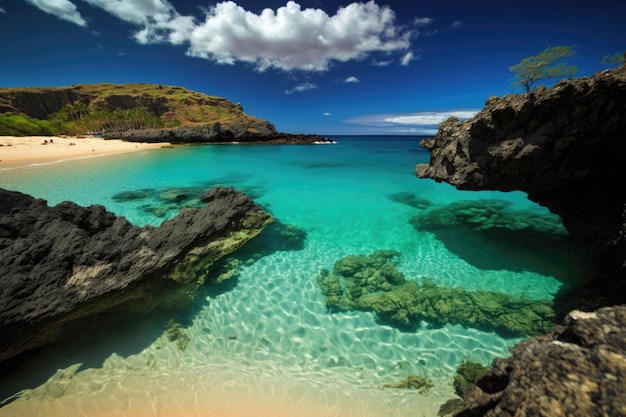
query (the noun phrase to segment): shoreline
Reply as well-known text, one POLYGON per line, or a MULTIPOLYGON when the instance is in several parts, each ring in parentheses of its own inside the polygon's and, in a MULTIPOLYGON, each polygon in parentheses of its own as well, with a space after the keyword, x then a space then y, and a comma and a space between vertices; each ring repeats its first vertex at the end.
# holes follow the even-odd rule
POLYGON ((132 152, 149 149, 155 149, 172 146, 169 142, 150 143, 142 142, 132 142, 121 140, 79 136, 28 136, 24 137, 8 136, 0 136, 0 170, 24 167, 34 165, 61 162, 72 159, 100 156, 132 152))

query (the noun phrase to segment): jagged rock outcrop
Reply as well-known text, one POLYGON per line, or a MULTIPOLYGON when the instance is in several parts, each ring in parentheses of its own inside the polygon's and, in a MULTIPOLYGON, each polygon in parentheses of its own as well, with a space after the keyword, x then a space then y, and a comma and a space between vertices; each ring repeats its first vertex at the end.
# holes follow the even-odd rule
MULTIPOLYGON (((563 312, 573 308, 595 308, 626 303, 626 193, 623 185, 626 179, 626 64, 617 69, 600 72, 590 77, 560 81, 552 88, 538 87, 531 94, 489 98, 484 109, 466 123, 453 118, 441 124, 437 136, 421 143, 431 154, 430 163, 416 166, 416 176, 447 182, 463 190, 523 190, 529 199, 547 207, 560 216, 571 236, 586 244, 596 270, 582 289, 560 291, 555 300, 555 307, 563 312)), ((592 313, 571 312, 554 334, 528 339, 514 347, 512 358, 495 360, 492 370, 477 382, 477 386, 465 401, 464 409, 456 416, 593 416, 626 415, 626 306, 600 308, 592 313)))
POLYGON ((208 204, 200 209, 185 209, 174 219, 164 222, 158 227, 138 227, 96 205, 85 208, 67 201, 50 208, 43 200, 17 192, 0 190, 0 362, 28 350, 54 341, 68 324, 100 313, 129 308, 147 310, 159 304, 165 295, 187 292, 201 283, 213 262, 237 249, 250 239, 259 234, 273 218, 246 196, 230 188, 214 188, 202 198, 208 204))
POLYGON ((463 190, 520 190, 527 193, 529 199, 547 207, 562 218, 563 224, 573 237, 587 244, 601 275, 625 277, 626 245, 626 190, 623 186, 626 179, 626 64, 617 69, 600 72, 590 77, 560 81, 552 88, 539 87, 527 95, 508 95, 501 98, 492 97, 487 100, 485 108, 467 123, 452 118, 441 124, 435 138, 421 142, 431 153, 430 163, 416 166, 416 176, 447 182, 463 190))
POLYGON ((626 321, 626 306, 602 308, 591 314, 573 310, 553 334, 533 338, 522 342, 514 347, 510 358, 495 360, 492 369, 477 381, 477 385, 465 400, 465 408, 455 416, 460 417, 555 416, 582 416, 586 417, 621 416, 626 415, 626 333, 623 328, 626 321))
POLYGON ((270 123, 263 121, 256 123, 236 124, 225 127, 218 123, 196 126, 191 126, 167 129, 150 129, 134 130, 123 132, 107 132, 105 136, 108 139, 120 139, 133 142, 146 142, 150 143, 167 142, 179 144, 184 143, 262 143, 285 144, 302 144, 331 143, 331 140, 315 135, 302 135, 278 133, 270 123))

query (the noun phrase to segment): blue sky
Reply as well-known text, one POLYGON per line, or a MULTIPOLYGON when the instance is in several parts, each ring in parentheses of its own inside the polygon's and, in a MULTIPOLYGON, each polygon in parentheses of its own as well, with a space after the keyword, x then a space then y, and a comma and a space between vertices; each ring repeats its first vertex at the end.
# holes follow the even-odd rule
POLYGON ((247 113, 272 122, 279 131, 292 133, 343 134, 430 134, 451 114, 465 119, 483 107, 488 96, 521 92, 513 87, 510 66, 553 45, 574 45, 578 56, 569 63, 579 66, 578 76, 590 75, 607 67, 601 61, 603 56, 626 51, 626 2, 597 0, 593 2, 549 0, 517 2, 497 1, 431 1, 399 0, 358 2, 315 0, 282 1, 140 0, 0 0, 0 87, 65 86, 81 83, 154 83, 181 86, 241 103, 247 113))

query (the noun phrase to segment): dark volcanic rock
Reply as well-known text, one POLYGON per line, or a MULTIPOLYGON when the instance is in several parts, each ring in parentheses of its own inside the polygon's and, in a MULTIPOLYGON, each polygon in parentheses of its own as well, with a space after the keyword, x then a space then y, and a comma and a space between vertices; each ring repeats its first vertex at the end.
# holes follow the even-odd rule
MULTIPOLYGON (((585 287, 557 294, 555 304, 560 310, 623 304, 626 300, 626 190, 623 186, 626 179, 626 64, 617 69, 600 72, 591 77, 561 81, 551 89, 540 87, 527 95, 512 95, 488 100, 484 109, 468 122, 450 119, 441 124, 436 137, 422 143, 431 153, 430 163, 416 166, 416 176, 448 182, 462 190, 522 190, 533 200, 559 215, 571 236, 586 244, 597 271, 585 287)), ((470 393, 459 416, 603 416, 626 415, 626 306, 605 307, 592 313, 571 312, 553 334, 529 339, 514 347, 512 358, 495 360, 491 371, 476 382, 478 387, 470 393)))
POLYGON ((587 244, 602 274, 616 276, 625 276, 624 263, 626 259, 625 218, 626 190, 623 186, 626 177, 626 65, 617 69, 600 72, 591 77, 561 81, 552 88, 539 87, 527 95, 510 95, 499 98, 491 97, 481 112, 466 123, 452 118, 441 124, 435 138, 421 142, 431 153, 430 163, 416 166, 416 176, 448 182, 460 189, 471 190, 525 191, 531 200, 547 207, 562 218, 564 225, 571 235, 587 244))
POLYGON ((299 144, 332 143, 331 140, 316 135, 292 134, 278 133, 271 123, 264 121, 259 121, 252 124, 238 124, 227 126, 223 126, 219 123, 196 126, 189 126, 166 129, 152 129, 134 130, 123 132, 106 132, 106 139, 120 139, 135 142, 146 142, 150 143, 167 142, 178 144, 185 143, 231 143, 254 144, 260 143, 271 144, 299 144))
POLYGON ((215 188, 206 195, 207 205, 200 209, 186 209, 173 219, 157 227, 148 226, 140 228, 96 205, 85 208, 70 202, 63 202, 54 207, 47 206, 46 202, 17 192, 0 190, 0 362, 27 350, 54 341, 67 323, 131 305, 139 310, 153 308, 164 294, 193 289, 204 280, 208 269, 213 262, 237 249, 262 231, 272 218, 246 196, 228 188, 215 188))
POLYGON ((578 416, 626 416, 626 306, 603 308, 593 313, 571 312, 553 334, 530 339, 515 345, 511 358, 495 360, 492 370, 478 380, 477 385, 467 398, 464 408, 456 417, 491 416, 578 416))

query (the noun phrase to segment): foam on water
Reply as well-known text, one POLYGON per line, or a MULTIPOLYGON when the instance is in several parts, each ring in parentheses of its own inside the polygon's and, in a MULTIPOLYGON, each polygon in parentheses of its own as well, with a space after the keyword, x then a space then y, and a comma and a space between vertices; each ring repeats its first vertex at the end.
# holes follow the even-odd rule
POLYGON ((487 365, 495 358, 506 356, 510 347, 520 339, 501 337, 494 332, 454 325, 436 327, 423 322, 414 330, 399 329, 377 321, 374 313, 357 311, 330 312, 315 279, 322 269, 331 269, 336 261, 348 255, 366 255, 382 248, 402 252, 398 267, 407 279, 427 279, 438 285, 501 292, 528 299, 551 299, 563 284, 558 277, 576 270, 575 257, 549 251, 542 259, 529 258, 506 269, 511 258, 498 248, 477 245, 476 234, 453 228, 438 232, 416 230, 408 220, 424 211, 389 198, 393 193, 413 193, 438 208, 462 200, 500 199, 508 201, 512 209, 547 213, 525 199, 523 193, 470 193, 414 177, 413 166, 429 156, 418 149, 417 138, 338 138, 341 143, 331 146, 218 146, 184 147, 5 171, 0 174, 0 186, 25 192, 55 204, 66 199, 84 205, 97 203, 139 225, 162 222, 145 207, 164 203, 153 197, 124 201, 113 197, 124 191, 155 190, 157 194, 168 187, 201 189, 218 184, 230 185, 250 193, 282 223, 305 229, 307 236, 303 250, 276 251, 252 262, 243 259, 238 278, 228 285, 203 287, 189 310, 174 313, 190 340, 184 350, 164 335, 166 316, 143 317, 102 334, 96 341, 72 340, 34 355, 0 382, 0 393, 4 398, 23 388, 20 398, 0 409, 0 416, 35 415, 95 415, 175 415, 434 416, 441 404, 454 395, 451 383, 457 367, 467 360, 487 365), (427 378, 435 385, 427 393, 383 387, 414 374, 427 378), (546 273, 545 263, 557 264, 556 274, 546 273), (481 265, 497 265, 499 269, 484 269, 481 265))

